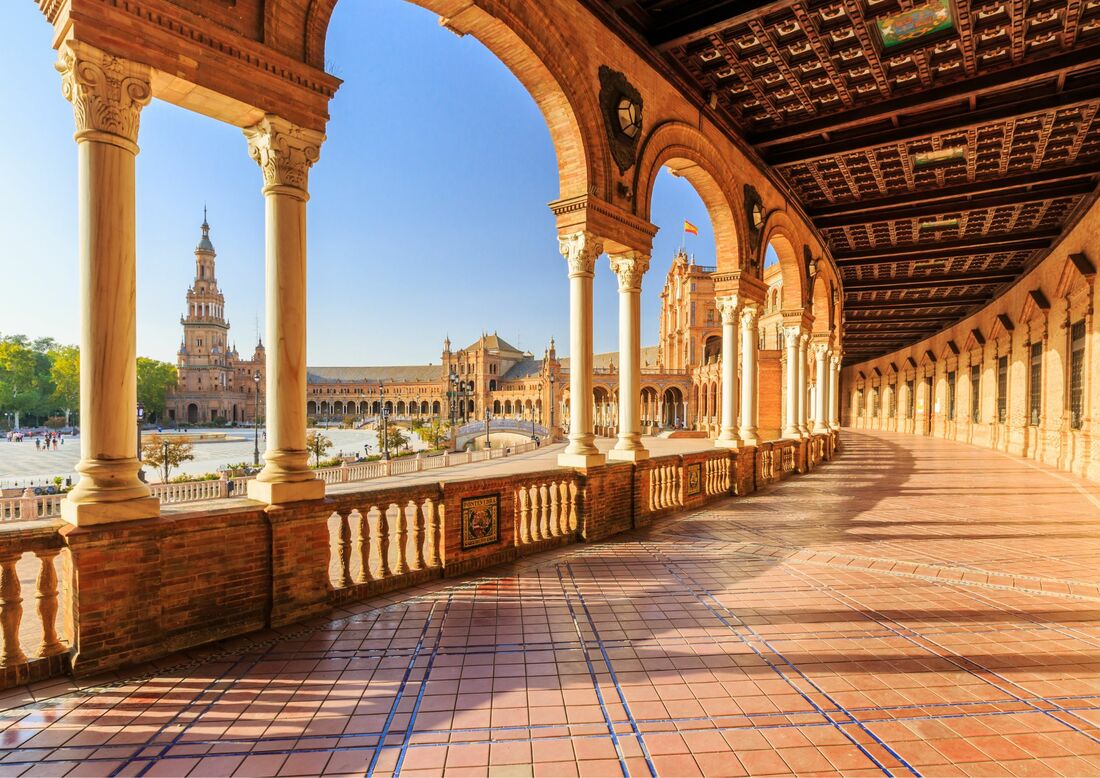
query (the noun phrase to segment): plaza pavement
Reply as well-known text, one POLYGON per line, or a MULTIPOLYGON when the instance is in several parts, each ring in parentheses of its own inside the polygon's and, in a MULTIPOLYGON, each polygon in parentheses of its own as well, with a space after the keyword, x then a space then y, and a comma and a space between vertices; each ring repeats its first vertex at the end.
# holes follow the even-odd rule
POLYGON ((346 606, 309 623, 228 642, 109 678, 45 683, 10 694, 0 705, 0 772, 9 775, 549 775, 1054 775, 1079 776, 1100 774, 1100 487, 1073 476, 965 444, 894 434, 844 431, 842 456, 812 473, 591 546, 569 546, 508 565, 346 606))

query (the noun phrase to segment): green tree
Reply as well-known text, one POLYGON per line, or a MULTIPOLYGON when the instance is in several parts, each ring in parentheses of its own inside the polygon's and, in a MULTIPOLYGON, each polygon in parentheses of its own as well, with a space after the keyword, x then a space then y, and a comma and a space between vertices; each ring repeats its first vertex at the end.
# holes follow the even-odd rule
POLYGON ((71 413, 79 408, 80 392, 80 372, 79 349, 75 346, 55 346, 48 353, 50 360, 50 376, 54 386, 53 401, 59 409, 64 411, 67 423, 71 423, 71 413))
POLYGON ((165 413, 167 392, 177 384, 178 378, 176 365, 144 357, 137 357, 137 400, 144 406, 146 419, 160 420, 165 413))
POLYGON ((382 427, 378 428, 379 447, 384 452, 387 438, 390 451, 397 452, 409 446, 409 439, 402 428, 395 424, 388 424, 385 435, 384 436, 382 427))
POLYGON ((48 414, 50 409, 50 398, 53 393, 53 386, 49 375, 50 359, 43 353, 35 350, 24 336, 10 336, 0 339, 0 410, 14 412, 15 427, 21 426, 24 416, 29 415, 40 417, 48 414))
POLYGON ((332 440, 319 431, 313 430, 307 436, 307 450, 315 457, 315 467, 319 467, 321 459, 333 445, 332 440))
POLYGON ((423 441, 430 444, 434 448, 438 448, 441 439, 447 435, 449 431, 449 423, 439 418, 434 418, 426 423, 413 424, 413 429, 423 441))
POLYGON ((194 459, 192 441, 186 437, 164 436, 153 434, 143 439, 142 452, 143 462, 151 467, 160 471, 163 483, 168 483, 172 468, 177 467, 183 463, 194 459))

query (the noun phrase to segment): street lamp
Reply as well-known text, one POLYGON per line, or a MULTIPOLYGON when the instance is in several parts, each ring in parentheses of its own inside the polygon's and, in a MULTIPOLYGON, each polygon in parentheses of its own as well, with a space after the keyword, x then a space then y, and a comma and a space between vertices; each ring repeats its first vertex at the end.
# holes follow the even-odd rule
POLYGON ((556 401, 556 397, 554 391, 555 377, 552 373, 549 377, 550 389, 549 408, 550 414, 549 419, 550 423, 549 427, 550 431, 550 440, 552 444, 555 438, 554 433, 555 426, 554 423, 554 413, 556 401))
POLYGON ((486 408, 485 413, 486 444, 486 450, 491 448, 490 434, 490 430, 491 412, 486 408))
POLYGON ((379 398, 380 412, 383 424, 382 426, 383 448, 383 460, 388 461, 390 457, 389 455, 388 436, 388 422, 389 412, 385 405, 384 396, 384 389, 383 384, 380 380, 379 385, 379 398))
POLYGON ((144 407, 142 402, 138 401, 137 406, 137 456, 139 463, 142 459, 142 428, 144 417, 144 407))
POLYGON ((449 376, 449 381, 450 389, 448 393, 450 408, 451 433, 455 446, 454 450, 457 451, 457 433, 456 429, 457 393, 458 375, 453 370, 449 376))
POLYGON ((260 384, 261 376, 258 370, 253 375, 256 392, 256 398, 254 416, 254 467, 259 467, 259 457, 258 444, 259 436, 258 425, 260 413, 260 384))
POLYGON ((169 457, 169 442, 166 438, 162 444, 162 459, 164 471, 162 482, 167 483, 168 479, 169 457))

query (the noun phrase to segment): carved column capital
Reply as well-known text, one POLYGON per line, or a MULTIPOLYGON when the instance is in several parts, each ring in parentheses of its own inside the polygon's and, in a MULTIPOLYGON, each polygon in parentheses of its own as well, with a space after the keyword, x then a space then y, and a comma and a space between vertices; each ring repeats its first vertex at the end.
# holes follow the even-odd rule
POLYGON ((811 337, 809 333, 803 332, 799 337, 799 347, 801 351, 805 353, 808 351, 808 347, 811 337))
POLYGON ((61 74, 63 96, 73 104, 77 140, 93 139, 114 143, 137 153, 137 141, 141 109, 150 102, 152 95, 149 66, 110 55, 96 48, 78 41, 67 41, 60 49, 55 69, 61 74))
POLYGON ((830 347, 828 343, 821 342, 813 344, 812 349, 815 358, 820 361, 825 361, 830 350, 830 347))
POLYGON ((785 344, 787 348, 797 348, 803 333, 801 327, 794 326, 792 327, 785 327, 783 331, 784 335, 785 344))
POLYGON ((620 292, 636 291, 640 292, 643 276, 649 267, 650 257, 641 251, 632 251, 626 253, 609 255, 610 265, 612 270, 618 278, 620 292))
POLYGON ((750 332, 755 330, 757 322, 757 318, 759 313, 759 307, 753 304, 747 304, 742 307, 740 314, 740 319, 742 330, 750 332))
POLYGON ((842 360, 842 354, 835 352, 830 355, 830 364, 833 369, 837 370, 840 368, 842 360))
POLYGON ((591 233, 584 231, 580 231, 559 236, 559 251, 566 260, 570 277, 577 276, 594 276, 595 263, 603 249, 603 241, 591 233))
POLYGON ((740 298, 736 295, 716 297, 716 306, 720 315, 722 323, 727 325, 732 324, 736 324, 738 318, 740 306, 740 298))
POLYGON ((286 187, 299 190, 304 195, 308 190, 308 170, 319 158, 321 146, 326 138, 323 133, 298 126, 278 116, 269 114, 257 124, 243 129, 250 155, 260 166, 266 187, 286 187))

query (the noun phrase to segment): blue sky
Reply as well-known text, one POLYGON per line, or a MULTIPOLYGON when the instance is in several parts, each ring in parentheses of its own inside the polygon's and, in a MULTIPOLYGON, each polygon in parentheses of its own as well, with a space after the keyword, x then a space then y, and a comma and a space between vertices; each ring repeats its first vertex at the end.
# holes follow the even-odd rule
MULTIPOLYGON (((558 195, 554 151, 542 116, 520 82, 473 37, 459 38, 439 26, 433 14, 399 0, 340 3, 334 15, 327 46, 328 69, 345 81, 332 104, 328 139, 311 174, 309 214, 309 364, 416 364, 438 361, 444 335, 465 346, 487 329, 539 355, 552 335, 565 355, 568 342, 568 290, 564 260, 558 255, 553 219, 546 204, 558 195)), ((241 130, 156 100, 143 111, 138 162, 138 353, 174 361, 186 288, 193 277, 193 251, 206 203, 233 337, 242 352, 250 351, 263 320, 263 208, 259 168, 249 159, 241 130)), ((71 108, 61 95, 49 26, 30 0, 0 3, 0 27, 9 33, 0 54, 0 66, 22 77, 0 79, 0 105, 20 107, 6 113, 7 143, 0 145, 0 168, 8 173, 0 194, 0 332, 78 341, 76 234, 76 159, 71 108)), ((656 342, 659 290, 679 241, 684 218, 700 227, 700 238, 687 238, 699 264, 715 264, 712 230, 703 204, 689 184, 666 173, 658 177, 651 218, 661 228, 643 290, 643 341, 656 342)), ((617 349, 617 291, 605 257, 595 280, 595 347, 598 352, 617 349)))

